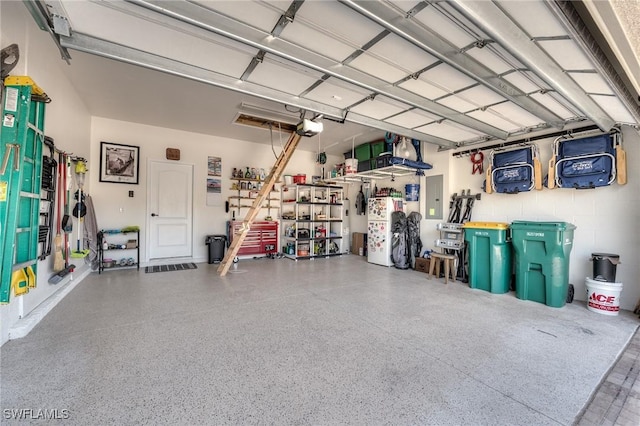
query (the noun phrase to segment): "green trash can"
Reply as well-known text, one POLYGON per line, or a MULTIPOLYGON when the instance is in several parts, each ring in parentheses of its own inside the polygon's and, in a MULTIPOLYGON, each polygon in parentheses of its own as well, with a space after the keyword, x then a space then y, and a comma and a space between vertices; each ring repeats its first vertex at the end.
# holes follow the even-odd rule
POLYGON ((575 226, 565 222, 538 222, 514 221, 511 225, 511 234, 515 257, 516 287, 516 298, 539 302, 551 307, 562 307, 566 304, 569 285, 569 263, 575 226))
POLYGON ((468 222, 463 225, 464 231, 464 238, 467 243, 469 254, 468 258, 469 264, 469 284, 471 288, 475 288, 498 294, 503 294, 509 292, 512 269, 512 252, 511 243, 508 237, 509 224, 494 222, 468 222))

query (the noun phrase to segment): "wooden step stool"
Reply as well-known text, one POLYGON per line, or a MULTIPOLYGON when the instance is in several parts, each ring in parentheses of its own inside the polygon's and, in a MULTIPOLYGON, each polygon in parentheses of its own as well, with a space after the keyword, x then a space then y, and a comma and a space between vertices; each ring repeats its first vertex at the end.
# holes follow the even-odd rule
POLYGON ((451 281, 456 282, 455 278, 457 274, 456 261, 457 263, 457 256, 448 254, 436 253, 430 253, 431 259, 429 270, 429 273, 427 279, 430 279, 434 272, 434 266, 435 270, 436 278, 439 278, 440 272, 440 260, 444 260, 444 270, 445 284, 448 284, 449 279, 449 275, 451 275, 451 281))

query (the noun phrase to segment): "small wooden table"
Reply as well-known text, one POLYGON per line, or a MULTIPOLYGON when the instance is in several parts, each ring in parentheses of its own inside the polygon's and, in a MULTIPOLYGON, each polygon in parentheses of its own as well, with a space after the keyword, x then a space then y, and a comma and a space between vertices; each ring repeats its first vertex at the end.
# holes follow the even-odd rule
POLYGON ((430 253, 431 259, 429 270, 429 273, 427 279, 430 279, 434 272, 434 266, 435 270, 436 278, 439 278, 440 272, 440 260, 444 261, 444 266, 445 284, 448 284, 449 279, 449 275, 451 275, 451 281, 456 282, 455 278, 457 274, 457 270, 456 266, 457 256, 448 254, 438 253, 430 253))

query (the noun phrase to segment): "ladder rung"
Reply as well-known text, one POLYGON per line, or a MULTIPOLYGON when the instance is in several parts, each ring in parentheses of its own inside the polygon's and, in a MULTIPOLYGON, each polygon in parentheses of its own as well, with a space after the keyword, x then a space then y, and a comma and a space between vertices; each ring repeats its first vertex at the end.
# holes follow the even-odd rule
POLYGON ((21 191, 20 193, 20 197, 39 199, 40 199, 40 194, 38 193, 32 193, 24 191, 21 191))
POLYGON ((27 125, 28 127, 36 132, 36 134, 44 136, 44 132, 40 129, 32 124, 33 123, 28 123, 27 125))
POLYGON ((12 267, 12 272, 29 266, 36 264, 37 260, 38 259, 33 259, 35 260, 29 260, 18 264, 14 264, 12 267))

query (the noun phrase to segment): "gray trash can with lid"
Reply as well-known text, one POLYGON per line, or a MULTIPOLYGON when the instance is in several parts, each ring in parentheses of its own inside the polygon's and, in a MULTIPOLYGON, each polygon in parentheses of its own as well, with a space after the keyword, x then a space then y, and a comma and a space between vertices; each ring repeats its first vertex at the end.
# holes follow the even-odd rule
POLYGON ((224 257, 226 245, 226 235, 208 235, 206 238, 206 243, 208 246, 208 264, 218 263, 222 261, 224 257))

